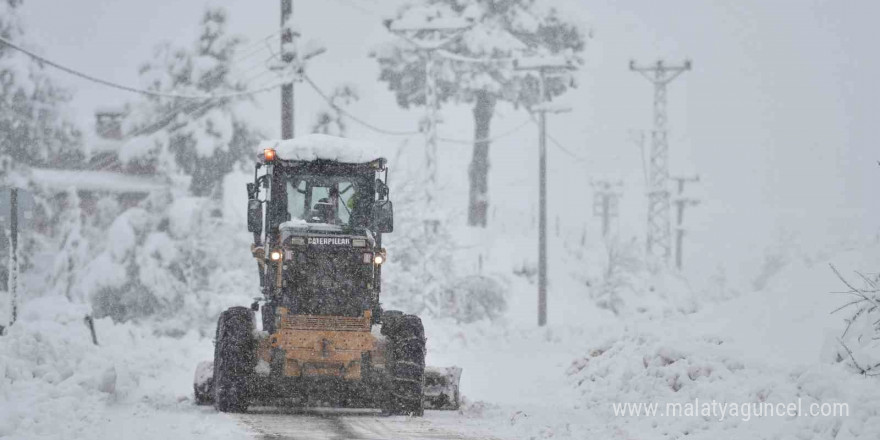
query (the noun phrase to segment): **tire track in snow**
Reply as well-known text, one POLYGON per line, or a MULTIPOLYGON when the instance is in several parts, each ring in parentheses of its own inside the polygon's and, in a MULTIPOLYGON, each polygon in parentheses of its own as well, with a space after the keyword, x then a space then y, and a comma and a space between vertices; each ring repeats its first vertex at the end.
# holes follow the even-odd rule
POLYGON ((282 408, 259 407, 250 409, 248 413, 236 415, 240 422, 253 431, 259 440, 491 440, 485 436, 468 436, 435 428, 428 419, 399 416, 381 416, 376 411, 324 409, 282 408))

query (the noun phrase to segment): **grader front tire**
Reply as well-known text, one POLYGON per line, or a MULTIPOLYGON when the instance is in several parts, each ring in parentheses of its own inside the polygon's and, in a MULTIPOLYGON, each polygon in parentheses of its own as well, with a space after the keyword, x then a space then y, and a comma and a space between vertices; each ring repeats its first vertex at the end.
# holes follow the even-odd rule
POLYGON ((250 402, 250 392, 256 361, 256 346, 253 337, 253 315, 250 309, 243 307, 233 307, 223 312, 218 321, 217 335, 215 353, 213 387, 215 408, 222 412, 246 412, 250 402))
POLYGON ((411 315, 392 316, 383 325, 382 332, 388 339, 388 362, 386 367, 389 374, 389 381, 384 411, 389 414, 402 415, 423 416, 424 410, 423 397, 425 378, 425 342, 424 329, 421 321, 417 316, 411 315))

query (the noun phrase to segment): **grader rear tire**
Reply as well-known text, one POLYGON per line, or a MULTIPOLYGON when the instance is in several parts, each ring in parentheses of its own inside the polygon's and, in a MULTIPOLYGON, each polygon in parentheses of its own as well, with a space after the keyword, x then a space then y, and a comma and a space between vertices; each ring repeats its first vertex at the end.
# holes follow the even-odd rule
POLYGON ((424 411, 423 396, 425 377, 425 343, 424 328, 419 317, 412 315, 391 315, 383 322, 382 332, 388 339, 388 353, 387 368, 389 375, 389 383, 383 410, 388 414, 401 415, 423 416, 424 411))
POLYGON ((253 315, 250 309, 243 307, 233 307, 223 312, 218 321, 215 351, 213 388, 215 408, 222 412, 245 412, 249 406, 250 392, 256 361, 256 346, 253 336, 253 315))

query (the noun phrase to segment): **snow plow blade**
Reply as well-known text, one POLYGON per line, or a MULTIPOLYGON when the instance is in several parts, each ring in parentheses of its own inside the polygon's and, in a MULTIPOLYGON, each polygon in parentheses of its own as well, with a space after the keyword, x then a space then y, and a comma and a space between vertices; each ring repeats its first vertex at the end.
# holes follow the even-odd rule
MULTIPOLYGON (((423 395, 424 408, 436 410, 458 410, 460 405, 459 383, 462 369, 458 367, 425 367, 425 383, 423 395)), ((194 388, 195 404, 200 405, 211 405, 213 401, 213 361, 203 361, 198 364, 194 377, 194 388)))
POLYGON ((213 361, 203 361, 198 364, 194 377, 194 391, 195 401, 197 405, 209 405, 213 403, 213 394, 212 390, 213 382, 213 361))
POLYGON ((425 367, 424 405, 425 409, 447 410, 458 410, 460 405, 459 384, 462 369, 458 367, 425 367))

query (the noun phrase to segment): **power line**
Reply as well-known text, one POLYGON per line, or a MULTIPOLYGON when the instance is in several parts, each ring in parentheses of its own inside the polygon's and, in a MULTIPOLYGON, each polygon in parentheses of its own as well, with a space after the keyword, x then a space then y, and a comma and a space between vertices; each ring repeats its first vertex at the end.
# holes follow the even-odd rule
POLYGON ((235 53, 239 54, 246 50, 251 52, 245 53, 247 54, 237 56, 233 61, 234 64, 248 58, 254 54, 271 47, 267 45, 271 39, 272 40, 281 34, 282 30, 278 30, 245 46, 235 50, 235 53), (250 50, 255 48, 255 50, 250 50))
MULTIPOLYGON (((129 140, 153 129, 158 129, 163 125, 167 124, 169 119, 181 112, 189 114, 198 112, 220 98, 207 98, 202 103, 192 102, 183 102, 179 103, 170 110, 166 112, 159 118, 152 123, 145 126, 126 136, 129 140)), ((271 70, 266 70, 250 77, 244 80, 243 84, 248 84, 267 73, 271 73, 271 70)))
POLYGON ((337 0, 339 3, 364 13, 376 16, 381 16, 376 11, 366 8, 362 6, 358 5, 356 1, 346 0, 337 0))
MULTIPOLYGON (((173 117, 182 112, 188 114, 194 114, 202 111, 214 103, 217 99, 209 98, 200 103, 192 101, 181 102, 179 103, 152 122, 129 134, 125 135, 124 140, 130 140, 150 131, 158 130, 169 123, 173 117)), ((266 70, 241 81, 245 85, 249 84, 261 76, 272 71, 266 70)), ((112 161, 110 161, 94 169, 100 171, 107 169, 115 165, 112 161)), ((246 70, 252 72, 254 66, 246 70)))
POLYGON ((497 58, 476 58, 454 53, 444 49, 439 49, 435 51, 445 58, 456 61, 479 64, 497 64, 510 63, 514 61, 515 57, 497 58))
POLYGON ((363 120, 352 114, 343 108, 337 105, 331 100, 327 94, 323 92, 311 78, 307 75, 303 74, 303 78, 308 85, 332 108, 355 122, 369 129, 382 134, 397 136, 409 136, 419 134, 419 131, 402 131, 388 130, 374 125, 363 120))
POLYGON ((529 119, 527 119, 513 128, 507 131, 493 137, 480 139, 470 140, 459 139, 440 137, 439 138, 440 141, 457 144, 470 145, 474 143, 479 143, 486 142, 491 143, 500 139, 516 133, 531 122, 529 119))
POLYGON ((560 142, 550 135, 548 133, 548 138, 551 142, 554 145, 569 156, 579 162, 586 162, 586 159, 577 155, 569 150, 565 147, 560 142))
MULTIPOLYGON (((547 137, 551 142, 555 146, 563 152, 572 158, 579 162, 586 162, 586 159, 574 153, 566 147, 554 137, 548 133, 547 137)), ((539 123, 534 117, 534 115, 530 115, 530 121, 538 125, 539 123)))
POLYGON ((24 54, 41 63, 49 65, 57 69, 72 75, 98 84, 117 89, 149 96, 182 99, 192 99, 196 100, 207 99, 217 99, 232 98, 259 93, 271 90, 281 86, 282 84, 270 86, 260 89, 240 91, 216 95, 195 95, 175 94, 159 92, 122 85, 92 76, 62 65, 21 47, 0 36, 0 42, 11 48, 24 54))

